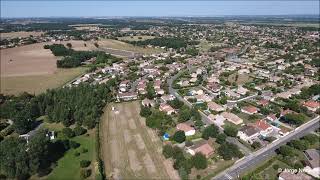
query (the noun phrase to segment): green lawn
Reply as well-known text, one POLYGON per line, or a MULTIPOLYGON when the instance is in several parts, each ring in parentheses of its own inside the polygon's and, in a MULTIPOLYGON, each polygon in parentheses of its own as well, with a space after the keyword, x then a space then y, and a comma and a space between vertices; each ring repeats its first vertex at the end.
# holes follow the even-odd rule
POLYGON ((50 180, 65 179, 72 180, 72 179, 76 180, 80 179, 80 161, 83 160, 91 160, 91 164, 89 167, 91 168, 92 172, 91 179, 93 179, 96 167, 95 151, 95 131, 88 133, 91 135, 87 136, 86 134, 72 138, 72 140, 73 140, 81 144, 77 149, 72 149, 68 150, 62 158, 58 160, 57 165, 49 175, 48 178, 50 180), (88 149, 88 152, 84 153, 80 151, 84 148, 88 149), (76 157, 74 154, 79 151, 81 156, 76 157))

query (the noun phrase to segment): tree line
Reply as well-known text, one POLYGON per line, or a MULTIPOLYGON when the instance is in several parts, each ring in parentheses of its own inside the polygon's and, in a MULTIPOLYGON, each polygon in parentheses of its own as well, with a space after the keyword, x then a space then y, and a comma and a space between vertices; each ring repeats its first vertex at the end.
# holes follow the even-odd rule
POLYGON ((50 122, 60 122, 67 126, 69 126, 75 123, 79 125, 83 125, 89 128, 93 128, 99 120, 99 118, 102 113, 102 109, 112 98, 111 92, 110 88, 115 85, 116 81, 113 79, 104 84, 98 85, 81 84, 76 87, 65 88, 49 90, 45 93, 36 96, 25 93, 19 96, 15 97, 6 98, 2 104, 0 104, 0 117, 7 119, 12 119, 14 129, 17 133, 22 134, 26 133, 33 129, 36 125, 36 118, 43 115, 47 115, 50 122))

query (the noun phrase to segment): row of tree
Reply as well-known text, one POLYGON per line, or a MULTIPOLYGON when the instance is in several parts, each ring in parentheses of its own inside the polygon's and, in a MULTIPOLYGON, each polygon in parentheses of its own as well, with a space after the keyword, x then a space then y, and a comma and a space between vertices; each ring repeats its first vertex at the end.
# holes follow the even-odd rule
POLYGON ((141 46, 145 46, 150 45, 164 47, 176 49, 182 48, 186 48, 188 44, 188 42, 186 39, 180 38, 173 38, 167 37, 169 38, 159 38, 149 39, 142 41, 127 41, 127 43, 130 43, 134 45, 141 46))
POLYGON ((45 93, 35 96, 25 93, 19 96, 7 98, 0 106, 0 114, 2 118, 12 119, 14 128, 17 133, 22 134, 27 132, 34 128, 36 120, 39 116, 47 115, 50 122, 60 122, 67 126, 76 123, 91 128, 95 127, 96 123, 98 122, 99 118, 102 113, 102 109, 108 101, 110 101, 112 97, 110 88, 115 86, 116 81, 113 79, 102 85, 97 85, 81 84, 77 87, 65 88, 49 90, 45 93))

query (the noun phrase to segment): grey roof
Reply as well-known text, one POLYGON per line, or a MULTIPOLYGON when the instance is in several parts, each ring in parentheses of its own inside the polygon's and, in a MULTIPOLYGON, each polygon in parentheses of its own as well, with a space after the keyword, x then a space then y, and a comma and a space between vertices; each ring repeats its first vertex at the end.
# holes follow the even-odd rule
POLYGON ((309 149, 305 151, 305 155, 306 155, 308 161, 312 168, 320 167, 320 154, 319 150, 315 149, 309 149))
POLYGON ((253 126, 250 126, 246 125, 244 126, 239 130, 243 132, 248 136, 251 136, 259 132, 258 128, 257 128, 253 126))

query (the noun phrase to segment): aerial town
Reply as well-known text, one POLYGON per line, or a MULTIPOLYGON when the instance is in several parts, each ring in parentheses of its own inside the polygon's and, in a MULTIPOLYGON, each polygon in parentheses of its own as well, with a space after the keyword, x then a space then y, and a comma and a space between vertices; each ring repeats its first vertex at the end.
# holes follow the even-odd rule
POLYGON ((126 18, 114 19, 94 18, 73 18, 1 19, 1 60, 0 139, 0 177, 4 179, 141 179, 217 179, 221 180, 244 179, 312 180, 320 178, 320 131, 319 127, 320 111, 320 39, 318 17, 308 19, 304 27, 304 21, 269 18, 258 17, 254 22, 241 16, 224 19, 195 17, 175 18, 126 18))

